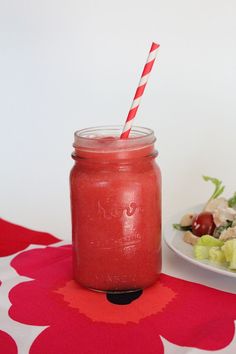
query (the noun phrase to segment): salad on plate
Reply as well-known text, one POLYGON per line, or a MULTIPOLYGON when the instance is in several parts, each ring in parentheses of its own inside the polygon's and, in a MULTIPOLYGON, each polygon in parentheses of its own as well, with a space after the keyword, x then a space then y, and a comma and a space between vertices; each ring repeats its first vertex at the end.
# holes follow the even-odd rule
POLYGON ((224 266, 231 271, 236 271, 236 192, 229 200, 222 196, 225 187, 219 179, 207 176, 203 176, 203 180, 212 182, 214 186, 214 191, 212 195, 203 207, 200 213, 190 212, 182 216, 181 220, 176 224, 172 224, 175 229, 183 232, 183 240, 188 244, 192 245, 194 257, 198 260, 208 260, 213 263, 224 266))

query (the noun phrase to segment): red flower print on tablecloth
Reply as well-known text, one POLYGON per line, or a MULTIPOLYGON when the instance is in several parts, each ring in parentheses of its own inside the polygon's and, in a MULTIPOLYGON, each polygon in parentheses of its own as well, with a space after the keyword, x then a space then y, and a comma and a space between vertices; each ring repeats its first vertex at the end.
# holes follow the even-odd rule
POLYGON ((0 257, 8 256, 15 253, 25 249, 31 244, 44 245, 48 245, 60 241, 60 240, 53 236, 47 233, 36 231, 31 230, 27 228, 13 224, 0 218, 0 257))
POLYGON ((201 285, 162 274, 159 281, 153 286, 143 291, 142 295, 128 305, 118 305, 108 301, 106 294, 93 292, 85 289, 76 284, 72 279, 71 252, 71 246, 63 246, 25 251, 13 259, 12 265, 19 274, 32 278, 33 280, 19 284, 10 291, 10 299, 12 304, 9 314, 14 320, 27 324, 48 326, 36 339, 31 346, 30 354, 52 354, 56 353, 65 354, 103 354, 107 353, 120 354, 164 353, 160 335, 176 345, 194 347, 207 350, 215 350, 220 349, 228 345, 234 336, 234 321, 236 317, 236 295, 220 291, 201 285))
MULTIPOLYGON (((0 331, 0 353, 11 354, 17 354, 17 347, 15 342, 8 334, 1 330, 0 331)), ((0 287, 2 283, 0 280, 0 287)))
POLYGON ((15 341, 6 333, 0 330, 0 353, 3 354, 17 354, 17 347, 15 341))

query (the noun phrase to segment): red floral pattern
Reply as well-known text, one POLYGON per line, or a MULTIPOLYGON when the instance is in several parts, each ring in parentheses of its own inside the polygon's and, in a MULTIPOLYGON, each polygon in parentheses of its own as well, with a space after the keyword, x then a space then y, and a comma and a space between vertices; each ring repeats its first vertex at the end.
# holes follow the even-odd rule
POLYGON ((3 354, 17 354, 17 347, 15 341, 6 333, 0 330, 0 352, 3 354))
MULTIPOLYGON (((0 330, 0 351, 1 353, 12 354, 16 354, 17 352, 17 347, 15 341, 6 333, 0 330)), ((2 283, 0 280, 0 287, 2 283)))
POLYGON ((26 248, 31 244, 46 245, 52 244, 59 241, 57 238, 47 233, 36 231, 31 230, 21 226, 16 225, 12 223, 6 221, 0 218, 0 257, 8 256, 15 253, 20 251, 26 248))
POLYGON ((36 339, 30 348, 30 354, 43 354, 47 347, 47 354, 55 353, 66 354, 88 354, 92 353, 101 354, 107 353, 120 354, 164 353, 160 335, 176 345, 194 347, 209 350, 215 350, 223 348, 229 344, 234 335, 234 321, 236 317, 236 295, 219 291, 208 287, 162 274, 159 281, 152 287, 143 291, 143 294, 129 305, 115 305, 107 301, 105 294, 92 292, 82 288, 72 280, 71 251, 71 245, 61 247, 50 247, 22 252, 14 258, 11 264, 19 274, 32 278, 33 280, 19 284, 10 291, 10 298, 12 305, 9 313, 14 320, 28 324, 49 326, 36 339))

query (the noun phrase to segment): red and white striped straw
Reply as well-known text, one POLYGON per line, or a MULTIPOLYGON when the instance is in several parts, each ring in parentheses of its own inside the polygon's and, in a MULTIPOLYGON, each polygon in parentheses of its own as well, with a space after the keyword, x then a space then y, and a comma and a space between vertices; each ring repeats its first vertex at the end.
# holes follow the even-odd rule
POLYGON ((143 94, 151 71, 156 57, 157 56, 157 52, 160 45, 156 43, 153 42, 145 65, 140 79, 139 84, 137 89, 130 109, 121 135, 120 137, 121 139, 125 139, 129 137, 130 129, 131 131, 132 124, 137 112, 143 94))

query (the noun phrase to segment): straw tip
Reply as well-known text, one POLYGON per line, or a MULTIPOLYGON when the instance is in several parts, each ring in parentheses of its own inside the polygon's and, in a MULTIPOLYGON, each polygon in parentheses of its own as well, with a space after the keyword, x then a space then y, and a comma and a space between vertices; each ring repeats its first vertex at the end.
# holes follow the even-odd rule
POLYGON ((157 43, 155 42, 152 43, 151 51, 154 50, 155 50, 161 46, 157 43))

